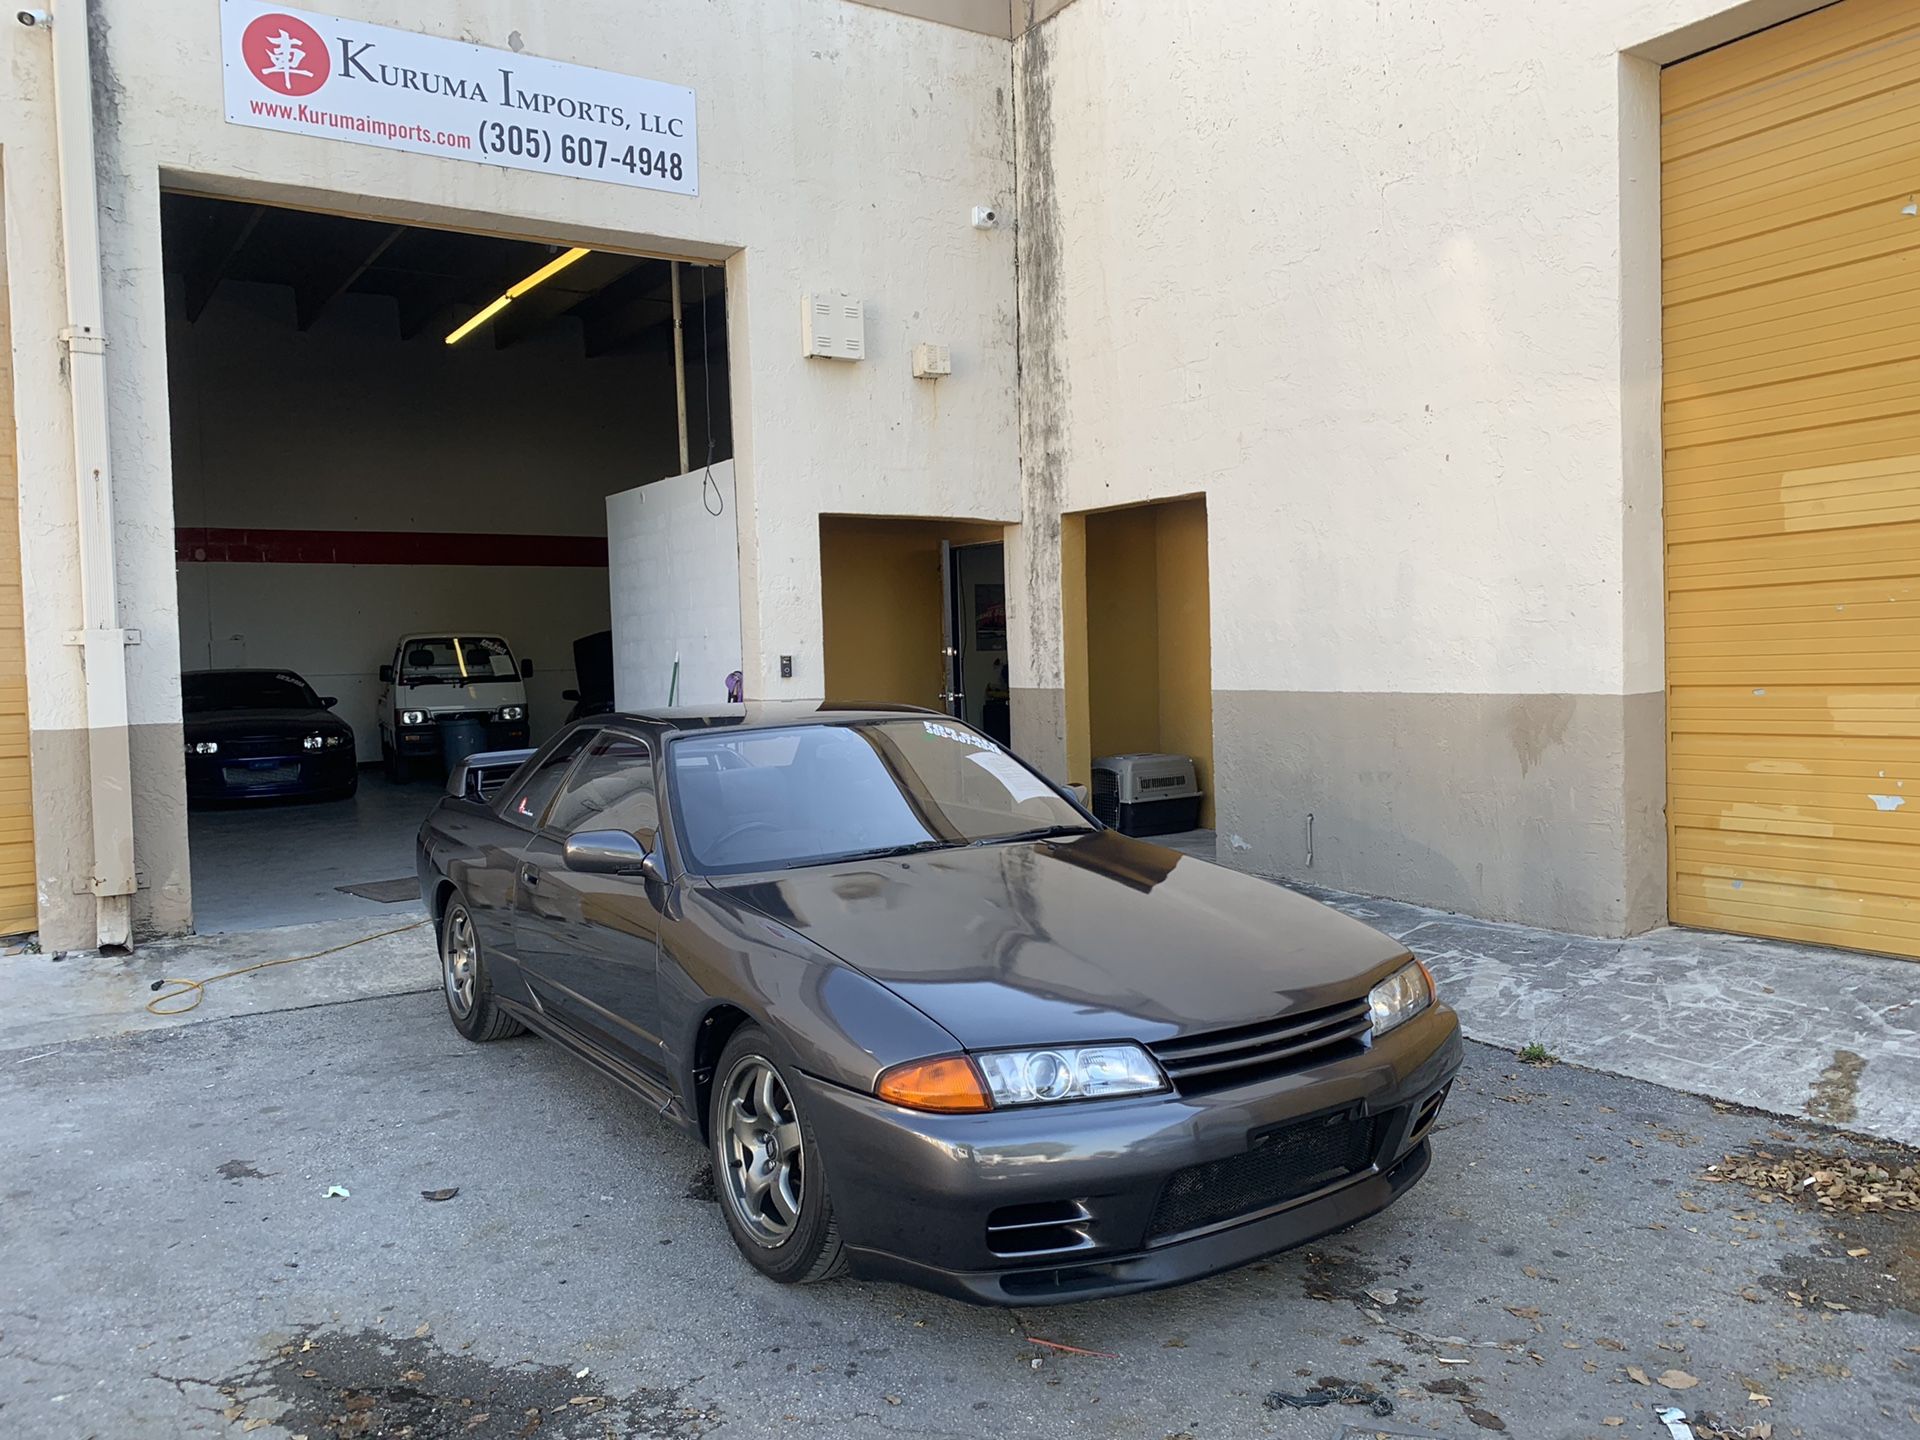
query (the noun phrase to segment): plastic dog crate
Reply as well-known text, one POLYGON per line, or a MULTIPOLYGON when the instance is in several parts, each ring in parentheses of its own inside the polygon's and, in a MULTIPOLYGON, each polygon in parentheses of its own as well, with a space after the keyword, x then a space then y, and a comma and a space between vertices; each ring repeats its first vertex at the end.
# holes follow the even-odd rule
POLYGON ((1153 836, 1195 829, 1198 824, 1201 795, 1192 758, 1165 754, 1129 754, 1096 758, 1091 765, 1091 807, 1096 817, 1130 836, 1153 836))

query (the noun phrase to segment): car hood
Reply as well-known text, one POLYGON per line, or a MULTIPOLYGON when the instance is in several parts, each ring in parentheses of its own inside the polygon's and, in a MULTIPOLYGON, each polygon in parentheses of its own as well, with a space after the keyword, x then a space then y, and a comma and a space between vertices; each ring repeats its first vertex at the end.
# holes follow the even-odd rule
POLYGON ((303 708, 269 709, 241 709, 194 712, 183 717, 184 734, 188 740, 220 740, 259 736, 276 736, 295 733, 306 734, 349 730, 348 725, 329 710, 303 708))
POLYGON ((1150 1042, 1247 1023, 1356 998, 1408 955, 1401 943, 1310 899, 1271 884, 1109 830, 1081 838, 968 848, 805 868, 723 884, 730 895, 805 936, 907 999, 970 1048, 1129 1038, 1150 1042))

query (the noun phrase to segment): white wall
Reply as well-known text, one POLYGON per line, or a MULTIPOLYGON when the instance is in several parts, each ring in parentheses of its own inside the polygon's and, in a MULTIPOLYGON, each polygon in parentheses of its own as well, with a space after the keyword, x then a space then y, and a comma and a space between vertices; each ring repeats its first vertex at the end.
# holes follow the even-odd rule
POLYGON ((734 469, 731 461, 610 496, 606 503, 611 569, 615 699, 620 708, 641 709, 664 706, 673 690, 673 665, 680 662, 677 703, 687 705, 725 702, 727 674, 740 668, 740 593, 734 469))
MULTIPOLYGON (((192 325, 174 304, 168 325, 176 525, 189 530, 260 528, 301 532, 414 531, 491 535, 605 536, 605 495, 673 467, 677 444, 671 364, 658 358, 584 357, 577 332, 563 323, 504 351, 485 340, 448 348, 437 332, 402 342, 390 300, 344 295, 306 333, 295 328, 290 289, 228 281, 192 325)), ((537 741, 565 718, 564 690, 574 686, 571 641, 609 623, 607 572, 601 568, 423 562, 447 557, 423 546, 418 564, 220 563, 183 558, 179 566, 182 667, 253 665, 297 669, 354 725, 363 762, 380 758, 375 675, 401 632, 443 628, 499 633, 537 668, 528 693, 537 741)))

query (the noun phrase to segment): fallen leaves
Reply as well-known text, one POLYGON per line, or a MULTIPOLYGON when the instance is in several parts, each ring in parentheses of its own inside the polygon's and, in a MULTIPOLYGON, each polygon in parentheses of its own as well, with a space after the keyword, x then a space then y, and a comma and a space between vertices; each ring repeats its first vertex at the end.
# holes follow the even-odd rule
POLYGON ((459 1186, 437 1189, 420 1191, 423 1200, 431 1202, 444 1202, 452 1199, 459 1194, 459 1186))
POLYGON ((1669 1369, 1658 1376, 1658 1383, 1671 1390, 1682 1391, 1693 1388, 1700 1383, 1697 1377, 1685 1371, 1677 1369, 1669 1369))
POLYGON ((1920 1211, 1920 1163, 1886 1164, 1843 1156, 1800 1152, 1784 1155, 1764 1150, 1745 1155, 1727 1155, 1699 1178, 1709 1183, 1739 1183, 1757 1193, 1763 1202, 1779 1198, 1815 1202, 1824 1210, 1857 1213, 1883 1213, 1891 1211, 1920 1211))

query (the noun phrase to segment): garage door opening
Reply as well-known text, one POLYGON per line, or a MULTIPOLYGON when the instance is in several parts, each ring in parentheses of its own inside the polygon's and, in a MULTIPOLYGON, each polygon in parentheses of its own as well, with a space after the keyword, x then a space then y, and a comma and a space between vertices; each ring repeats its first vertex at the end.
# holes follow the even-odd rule
POLYGON ((444 778, 444 760, 467 749, 540 742, 576 709, 611 704, 607 497, 731 458, 724 284, 718 267, 168 193, 162 210, 178 582, 196 924, 203 932, 369 914, 394 897, 413 900, 411 838, 444 778))
POLYGON ((1009 728, 1003 527, 997 524, 948 520, 821 516, 821 543, 825 695, 831 701, 909 703, 955 714, 1006 742, 1009 728))
POLYGON ((1190 758, 1201 790, 1198 825, 1209 830, 1214 818, 1211 647, 1207 520, 1204 497, 1190 498, 1063 517, 1069 769, 1073 780, 1090 784, 1093 759, 1134 754, 1168 754, 1190 758))

